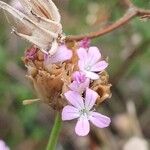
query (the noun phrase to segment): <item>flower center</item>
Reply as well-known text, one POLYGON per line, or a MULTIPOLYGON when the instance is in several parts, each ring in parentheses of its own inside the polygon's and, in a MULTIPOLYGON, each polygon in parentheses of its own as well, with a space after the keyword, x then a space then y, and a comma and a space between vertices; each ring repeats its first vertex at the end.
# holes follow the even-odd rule
POLYGON ((87 66, 86 65, 85 70, 90 71, 91 70, 91 66, 87 66))
POLYGON ((87 117, 89 115, 89 111, 87 109, 83 109, 79 111, 81 117, 82 116, 87 117))

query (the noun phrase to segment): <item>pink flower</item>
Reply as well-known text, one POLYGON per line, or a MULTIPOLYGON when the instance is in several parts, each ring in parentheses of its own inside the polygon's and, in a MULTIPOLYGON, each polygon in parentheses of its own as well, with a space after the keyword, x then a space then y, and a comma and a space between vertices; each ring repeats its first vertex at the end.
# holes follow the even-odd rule
POLYGON ((65 45, 62 45, 58 47, 58 49, 55 54, 51 56, 52 55, 47 55, 46 53, 45 58, 44 62, 45 60, 45 64, 52 64, 66 61, 67 60, 71 59, 72 55, 72 51, 68 49, 65 45))
POLYGON ((37 48, 33 47, 29 48, 25 53, 25 55, 26 59, 30 60, 34 60, 37 56, 36 53, 37 55, 37 48))
POLYGON ((85 77, 85 74, 81 72, 77 71, 73 74, 73 80, 74 80, 69 86, 69 88, 73 91, 80 92, 78 93, 83 93, 86 89, 87 88, 88 88, 90 83, 90 79, 85 77))
POLYGON ((79 48, 77 52, 78 54, 79 60, 78 65, 80 70, 85 73, 86 77, 87 77, 94 80, 98 79, 99 77, 98 73, 104 70, 108 65, 109 64, 105 61, 104 60, 100 60, 101 58, 101 54, 98 48, 96 47, 90 47, 89 49, 81 48, 79 48))
POLYGON ((10 150, 7 146, 3 140, 0 140, 0 150, 10 150))
POLYGON ((86 38, 85 38, 79 42, 79 47, 85 48, 89 48, 91 41, 90 39, 86 38))
POLYGON ((98 96, 98 94, 94 91, 90 89, 87 89, 86 92, 85 98, 81 97, 82 96, 78 93, 73 91, 69 91, 65 93, 65 96, 68 101, 71 104, 64 107, 62 113, 62 120, 71 120, 77 118, 78 118, 78 120, 75 129, 76 134, 80 136, 84 136, 88 134, 90 130, 90 126, 89 121, 93 123, 96 126, 100 128, 104 128, 108 126, 109 126, 110 122, 111 122, 109 117, 103 115, 99 113, 95 112, 91 110, 93 107, 95 103, 98 96))

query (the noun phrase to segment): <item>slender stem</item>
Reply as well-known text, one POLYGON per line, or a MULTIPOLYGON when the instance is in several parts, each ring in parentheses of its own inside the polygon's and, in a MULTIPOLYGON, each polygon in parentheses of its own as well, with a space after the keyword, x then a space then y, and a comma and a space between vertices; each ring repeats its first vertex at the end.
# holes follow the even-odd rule
POLYGON ((56 150, 56 147, 57 143, 61 128, 62 124, 61 117, 59 112, 57 112, 54 124, 52 129, 48 143, 46 150, 56 150))
POLYGON ((83 39, 84 38, 90 38, 90 39, 98 37, 106 34, 112 31, 117 29, 122 26, 126 24, 133 18, 136 16, 137 16, 137 11, 134 11, 130 12, 130 10, 128 10, 123 17, 118 20, 114 23, 110 25, 105 27, 106 28, 101 29, 101 28, 97 31, 81 35, 69 35, 66 37, 66 41, 71 41, 73 40, 78 41, 83 39))
POLYGON ((149 19, 150 17, 150 10, 147 10, 139 8, 135 6, 134 5, 131 1, 132 0, 124 0, 126 4, 128 7, 128 9, 124 15, 118 20, 112 24, 105 27, 94 32, 78 35, 68 35, 65 40, 67 41, 65 42, 70 41, 79 41, 85 38, 90 38, 90 39, 98 37, 104 35, 113 31, 123 26, 124 25, 125 25, 134 18, 136 17, 147 18, 149 19))

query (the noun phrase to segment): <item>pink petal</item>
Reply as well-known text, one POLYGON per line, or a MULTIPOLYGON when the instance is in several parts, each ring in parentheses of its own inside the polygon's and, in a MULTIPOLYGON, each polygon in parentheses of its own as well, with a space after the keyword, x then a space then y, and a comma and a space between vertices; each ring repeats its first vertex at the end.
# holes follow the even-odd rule
POLYGON ((77 51, 77 52, 79 59, 83 61, 87 59, 87 50, 83 48, 79 48, 77 51))
POLYGON ((67 106, 64 107, 62 111, 62 120, 71 120, 79 117, 79 110, 76 108, 72 106, 67 105, 67 106))
POLYGON ((85 82, 86 78, 84 73, 79 71, 75 71, 72 76, 73 80, 79 82, 77 83, 81 83, 85 82))
POLYGON ((88 51, 88 57, 87 55, 88 59, 87 57, 88 61, 87 61, 91 67, 93 65, 99 60, 100 60, 101 56, 101 54, 98 48, 96 47, 90 47, 88 51))
POLYGON ((78 81, 73 81, 69 86, 70 89, 77 92, 82 93, 86 90, 87 87, 88 89, 90 82, 90 80, 88 78, 84 81, 86 82, 80 83, 76 82, 78 81))
POLYGON ((99 75, 96 73, 89 71, 84 71, 85 74, 87 78, 89 78, 93 80, 95 80, 99 79, 99 75))
POLYGON ((111 121, 110 118, 101 114, 96 112, 92 112, 91 116, 89 118, 92 123, 96 126, 100 128, 104 128, 109 126, 111 121))
POLYGON ((90 79, 88 78, 84 81, 86 82, 80 83, 79 89, 81 89, 79 90, 83 92, 87 89, 85 88, 88 88, 90 83, 90 79))
POLYGON ((85 101, 85 107, 89 110, 93 107, 95 103, 97 98, 98 98, 98 94, 94 91, 88 88, 87 88, 86 92, 85 101))
POLYGON ((58 49, 54 55, 50 56, 49 56, 48 60, 49 58, 49 63, 56 63, 65 61, 71 59, 72 55, 72 51, 68 49, 65 45, 62 45, 58 47, 58 49))
POLYGON ((79 85, 77 81, 73 81, 69 86, 69 87, 72 91, 76 91, 77 93, 79 86, 79 85))
POLYGON ((3 140, 0 140, 0 150, 10 150, 8 146, 7 146, 3 140))
POLYGON ((84 71, 85 66, 85 62, 83 60, 79 60, 78 62, 78 66, 81 71, 84 71))
POLYGON ((64 94, 67 100, 74 106, 78 109, 80 109, 84 108, 84 104, 83 99, 80 94, 74 91, 69 91, 64 94))
POLYGON ((92 67, 90 71, 97 72, 99 72, 107 68, 108 64, 106 61, 101 61, 99 62, 92 66, 92 67))
POLYGON ((85 38, 79 42, 79 47, 88 48, 89 48, 91 41, 89 38, 85 38))
POLYGON ((77 122, 75 129, 76 134, 80 136, 85 136, 89 133, 90 129, 90 127, 88 119, 85 117, 80 117, 77 122))

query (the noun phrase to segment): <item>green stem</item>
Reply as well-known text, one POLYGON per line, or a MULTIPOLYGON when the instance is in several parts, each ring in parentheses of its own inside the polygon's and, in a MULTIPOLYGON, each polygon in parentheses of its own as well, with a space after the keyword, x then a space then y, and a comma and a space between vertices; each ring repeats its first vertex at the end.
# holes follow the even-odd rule
POLYGON ((62 124, 62 122, 61 117, 59 112, 57 112, 54 125, 53 126, 50 136, 46 150, 56 150, 57 141, 59 136, 62 124))

